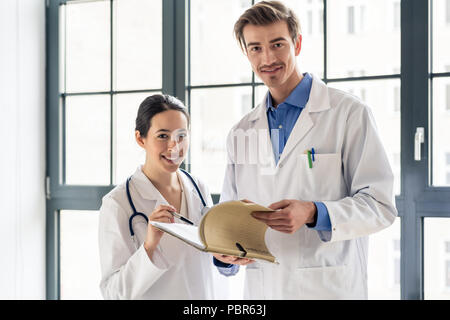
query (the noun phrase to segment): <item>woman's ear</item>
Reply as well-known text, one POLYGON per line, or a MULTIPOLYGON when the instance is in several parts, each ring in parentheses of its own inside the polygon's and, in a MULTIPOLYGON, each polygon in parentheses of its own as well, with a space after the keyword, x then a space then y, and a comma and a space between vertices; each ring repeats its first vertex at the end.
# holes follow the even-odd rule
POLYGON ((135 133, 135 139, 137 143, 140 147, 145 148, 144 138, 143 138, 138 130, 136 130, 135 133))

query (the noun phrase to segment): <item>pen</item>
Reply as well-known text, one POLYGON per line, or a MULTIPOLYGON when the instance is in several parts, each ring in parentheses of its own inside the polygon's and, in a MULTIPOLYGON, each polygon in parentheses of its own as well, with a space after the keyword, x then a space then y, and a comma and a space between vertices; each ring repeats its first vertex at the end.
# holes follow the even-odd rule
POLYGON ((186 218, 175 212, 170 212, 173 216, 189 224, 194 225, 194 223, 186 218))
POLYGON ((311 152, 312 151, 307 150, 309 151, 307 151, 308 157, 309 168, 312 168, 311 152))
POLYGON ((312 156, 312 160, 314 163, 315 159, 315 152, 314 148, 311 149, 312 156))

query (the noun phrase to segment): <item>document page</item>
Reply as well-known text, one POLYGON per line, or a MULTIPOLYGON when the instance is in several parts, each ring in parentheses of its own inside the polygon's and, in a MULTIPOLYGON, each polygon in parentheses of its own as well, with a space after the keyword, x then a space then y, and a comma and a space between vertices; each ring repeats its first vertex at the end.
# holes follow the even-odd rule
POLYGON ((178 223, 167 223, 152 221, 150 221, 151 224, 159 229, 172 235, 201 250, 205 250, 205 246, 201 241, 198 230, 199 227, 186 224, 178 223))

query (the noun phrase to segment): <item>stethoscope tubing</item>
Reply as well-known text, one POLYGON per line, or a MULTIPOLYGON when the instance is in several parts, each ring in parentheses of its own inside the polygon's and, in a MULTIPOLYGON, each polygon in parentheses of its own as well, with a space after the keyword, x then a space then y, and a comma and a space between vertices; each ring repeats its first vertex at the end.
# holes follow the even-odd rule
MULTIPOLYGON (((126 192, 129 203, 134 213, 130 216, 129 221, 129 230, 132 238, 134 241, 134 231, 132 226, 132 222, 134 218, 138 216, 142 216, 146 221, 148 224, 149 220, 148 217, 144 214, 140 212, 137 212, 137 211, 132 200, 129 185, 130 182, 132 177, 131 176, 127 179, 126 184, 126 192)), ((197 184, 191 175, 186 171, 180 168, 180 172, 181 171, 190 179, 194 186, 199 196, 202 203, 203 207, 206 207, 206 203, 203 197, 197 184)))

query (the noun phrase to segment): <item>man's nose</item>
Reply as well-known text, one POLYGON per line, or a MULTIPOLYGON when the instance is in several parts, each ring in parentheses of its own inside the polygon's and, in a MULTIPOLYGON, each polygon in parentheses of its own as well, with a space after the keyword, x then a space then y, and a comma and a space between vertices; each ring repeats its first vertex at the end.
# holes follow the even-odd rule
POLYGON ((263 51, 262 56, 262 64, 265 65, 270 65, 276 62, 276 57, 273 51, 269 49, 267 49, 263 51))

